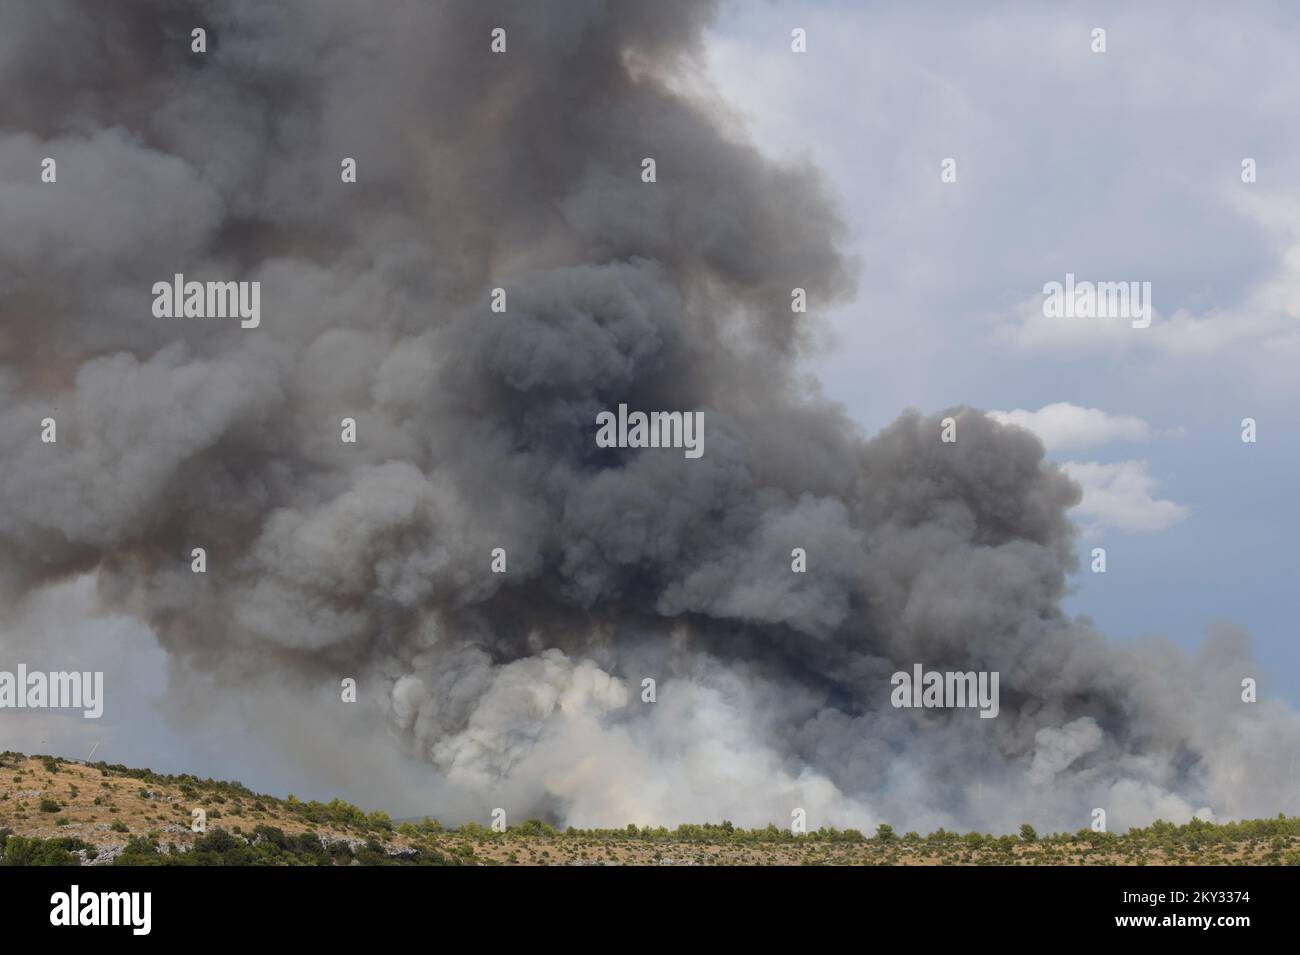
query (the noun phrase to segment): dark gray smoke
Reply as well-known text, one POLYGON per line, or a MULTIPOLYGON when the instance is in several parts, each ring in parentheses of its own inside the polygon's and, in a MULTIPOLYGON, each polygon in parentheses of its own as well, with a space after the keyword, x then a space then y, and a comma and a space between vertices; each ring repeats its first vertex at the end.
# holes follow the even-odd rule
POLYGON ((795 368, 815 329, 790 308, 791 288, 806 288, 814 312, 852 297, 855 268, 840 252, 841 225, 813 170, 772 165, 683 89, 715 5, 684 0, 528 2, 0 2, 0 558, 9 605, 52 581, 94 573, 103 602, 147 619, 184 680, 196 676, 330 717, 266 719, 256 730, 322 771, 354 758, 325 744, 342 677, 360 681, 359 717, 424 761, 442 810, 485 818, 493 806, 582 825, 715 820, 785 824, 798 806, 811 824, 1010 827, 1029 817, 1050 828, 1081 829, 1100 806, 1114 828, 1208 810, 1221 818, 1298 809, 1290 779, 1300 722, 1280 704, 1240 702, 1240 679, 1258 676, 1243 635, 1223 625, 1193 660, 1166 644, 1116 647, 1059 608, 1074 561, 1069 509, 1080 493, 1029 434, 956 408, 958 443, 941 444, 939 419, 910 412, 870 441, 795 368), (1001 672, 1001 714, 893 709, 890 673, 913 667, 1001 672), (191 279, 261 281, 262 323, 152 317, 150 286, 179 272, 191 279), (705 454, 597 448, 595 415, 617 408, 704 411, 705 454), (42 157, 58 159, 57 184, 39 182, 42 157), (208 30, 208 54, 189 52, 193 27, 208 30), (59 443, 40 443, 39 422, 55 417, 59 443), (488 52, 492 28, 507 30, 507 54, 488 52), (189 553, 206 547, 209 573, 192 574, 189 553), (341 418, 357 419, 358 443, 340 442, 341 418), (495 286, 508 290, 507 314, 488 310, 495 286), (358 183, 340 182, 342 158, 357 159, 358 183), (658 182, 641 182, 642 158, 656 158, 658 182), (489 571, 496 547, 507 550, 508 574, 489 571), (791 573, 794 547, 807 550, 808 573, 791 573), (658 702, 641 702, 644 677, 657 680, 658 702))

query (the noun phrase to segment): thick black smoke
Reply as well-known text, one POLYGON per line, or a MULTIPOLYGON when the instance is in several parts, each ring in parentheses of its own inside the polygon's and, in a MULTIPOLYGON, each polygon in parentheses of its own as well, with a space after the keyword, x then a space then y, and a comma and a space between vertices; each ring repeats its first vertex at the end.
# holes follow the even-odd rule
MULTIPOLYGON (((1117 648, 1059 609, 1074 551, 1068 511, 1079 494, 1031 435, 957 408, 957 443, 941 443, 939 419, 909 412, 871 441, 795 371, 812 329, 790 308, 792 288, 805 288, 814 311, 852 297, 855 267, 839 251, 841 226, 812 169, 773 166, 681 88, 694 70, 713 5, 682 0, 529 2, 0 2, 0 566, 9 603, 54 580, 95 573, 103 601, 147 619, 180 671, 321 706, 319 689, 355 676, 372 729, 428 762, 439 793, 478 817, 494 806, 580 824, 720 819, 786 823, 797 806, 816 824, 1004 827, 1028 818, 1075 830, 1102 806, 1115 827, 1207 809, 1223 817, 1298 808, 1287 774, 1300 731, 1289 709, 1240 703, 1241 677, 1256 676, 1242 635, 1221 627, 1194 661, 1163 645, 1117 648), (1001 715, 892 709, 889 674, 913 666, 1001 672, 1001 715), (596 447, 596 413, 618 407, 705 413, 705 455, 596 447), (262 282, 262 323, 152 317, 152 284, 173 277, 262 282), (57 419, 58 444, 38 440, 42 418, 57 419), (207 548, 208 573, 191 573, 190 550, 207 548), (57 158, 58 183, 39 181, 44 156, 57 158), (356 418, 358 443, 340 442, 341 418, 356 418), (191 53, 192 28, 207 29, 208 53, 191 53), (356 158, 358 182, 340 182, 342 158, 356 158), (507 290, 508 312, 489 310, 492 288, 507 290), (508 573, 490 572, 492 549, 506 549, 508 573), (808 573, 791 573, 792 549, 807 551, 808 573), (642 158, 657 160, 657 183, 641 181, 642 158), (507 53, 488 50, 495 27, 506 30, 507 53), (641 702, 645 677, 657 680, 657 703, 641 702)), ((323 749, 309 729, 292 736, 264 730, 302 755, 323 749)))

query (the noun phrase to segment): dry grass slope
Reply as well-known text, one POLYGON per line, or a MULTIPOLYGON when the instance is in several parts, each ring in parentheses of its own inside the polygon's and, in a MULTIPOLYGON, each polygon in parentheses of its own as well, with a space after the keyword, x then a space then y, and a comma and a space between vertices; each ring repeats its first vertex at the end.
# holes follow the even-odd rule
POLYGON ((103 763, 90 764, 9 752, 0 754, 0 864, 233 865, 510 865, 1300 865, 1300 816, 1220 825, 1198 822, 1180 826, 1162 822, 1120 835, 1090 832, 1038 836, 1028 824, 1016 836, 944 832, 897 835, 886 825, 871 839, 854 830, 823 829, 798 837, 774 826, 746 831, 729 823, 680 826, 674 830, 633 826, 611 830, 557 830, 534 819, 500 833, 474 823, 449 831, 432 819, 396 824, 383 812, 366 813, 342 800, 323 803, 256 794, 238 783, 165 775, 103 763), (191 831, 192 811, 200 807, 206 815, 206 833, 191 831))

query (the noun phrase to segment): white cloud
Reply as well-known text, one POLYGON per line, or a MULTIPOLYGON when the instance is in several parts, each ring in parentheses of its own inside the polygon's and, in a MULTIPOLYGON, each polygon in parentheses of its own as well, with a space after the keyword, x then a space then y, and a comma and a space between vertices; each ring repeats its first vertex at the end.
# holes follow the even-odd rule
MULTIPOLYGON (((1239 183, 1221 195, 1226 206, 1267 233, 1277 258, 1271 272, 1245 289, 1239 303, 1196 310, 1185 308, 1163 311, 1153 305, 1151 326, 1134 329, 1127 318, 1065 318, 1044 316, 1044 295, 1035 291, 1005 312, 991 315, 998 340, 1023 350, 1049 352, 1114 351, 1144 348, 1169 358, 1221 359, 1228 349, 1244 349, 1255 361, 1262 353, 1289 369, 1300 349, 1300 225, 1300 193, 1245 191, 1239 183)), ((1155 282, 1151 298, 1161 301, 1162 286, 1155 282)), ((1044 281, 1060 281, 1060 275, 1046 275, 1044 281)), ((1103 278, 1129 280, 1128 275, 1103 278)))
POLYGON ((1153 495, 1157 482, 1148 472, 1149 464, 1144 460, 1129 460, 1112 463, 1086 462, 1065 462, 1061 467, 1083 487, 1083 500, 1074 510, 1087 521, 1085 532, 1091 535, 1107 528, 1136 533, 1160 531, 1180 522, 1187 516, 1188 508, 1168 500, 1156 500, 1153 495))
POLYGON ((1010 411, 989 411, 988 415, 999 423, 1022 427, 1038 436, 1048 450, 1090 447, 1118 440, 1134 442, 1148 440, 1152 435, 1152 429, 1144 419, 1128 415, 1112 415, 1102 410, 1082 407, 1065 402, 1057 402, 1045 406, 1036 411, 1017 409, 1010 411))

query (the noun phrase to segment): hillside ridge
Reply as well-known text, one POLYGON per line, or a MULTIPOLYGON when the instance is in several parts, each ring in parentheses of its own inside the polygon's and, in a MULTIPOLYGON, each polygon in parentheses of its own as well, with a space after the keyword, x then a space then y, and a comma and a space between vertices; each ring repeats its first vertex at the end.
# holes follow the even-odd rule
POLYGON ((327 803, 255 793, 240 783, 165 774, 114 764, 0 752, 0 865, 955 865, 1300 865, 1300 816, 1217 824, 1195 820, 1183 826, 1161 821, 1121 834, 1090 831, 1041 835, 1027 822, 1016 835, 947 832, 897 834, 888 824, 869 837, 856 830, 823 828, 798 836, 774 825, 746 830, 728 822, 614 829, 558 829, 534 819, 498 831, 474 822, 450 829, 433 819, 395 821, 382 811, 367 812, 337 798, 327 803), (201 817, 203 832, 193 829, 201 817))

